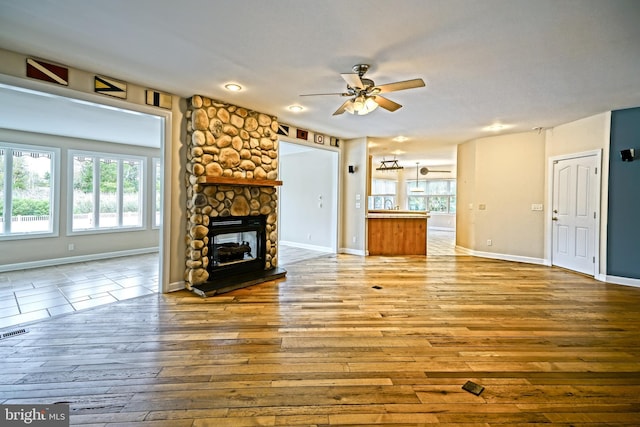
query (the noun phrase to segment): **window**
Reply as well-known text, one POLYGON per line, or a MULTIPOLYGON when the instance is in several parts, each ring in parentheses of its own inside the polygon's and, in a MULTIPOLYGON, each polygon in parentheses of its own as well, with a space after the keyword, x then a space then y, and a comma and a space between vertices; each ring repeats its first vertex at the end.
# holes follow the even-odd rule
POLYGON ((153 221, 152 226, 155 228, 159 228, 161 225, 161 218, 162 196, 162 183, 161 162, 159 158, 153 158, 153 183, 154 187, 153 190, 154 195, 153 204, 153 221))
POLYGON ((456 212, 456 180, 430 180, 418 181, 417 186, 415 180, 408 182, 407 186, 408 198, 408 210, 427 210, 433 213, 445 213, 452 214, 456 212), (414 190, 420 189, 419 193, 414 190))
POLYGON ((57 231, 57 212, 55 208, 57 195, 58 170, 57 165, 59 153, 58 149, 4 143, 0 143, 0 238, 10 238, 49 235, 55 235, 57 231))
POLYGON ((72 209, 71 228, 72 232, 96 230, 126 228, 142 228, 144 223, 143 184, 143 174, 145 159, 140 157, 124 156, 108 154, 70 151, 72 195, 71 200, 72 209))
POLYGON ((372 179, 371 192, 372 196, 369 198, 368 209, 394 209, 396 204, 397 182, 398 181, 385 179, 372 179))

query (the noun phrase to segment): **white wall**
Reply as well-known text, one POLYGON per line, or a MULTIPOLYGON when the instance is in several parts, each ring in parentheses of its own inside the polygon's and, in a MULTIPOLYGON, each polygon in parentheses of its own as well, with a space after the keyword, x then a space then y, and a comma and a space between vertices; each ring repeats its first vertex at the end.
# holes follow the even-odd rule
POLYGON ((338 179, 338 152, 279 141, 279 176, 284 184, 280 187, 279 208, 279 239, 281 243, 299 247, 332 252, 337 252, 337 220, 338 210, 337 201, 338 179))
POLYGON ((340 174, 342 178, 341 193, 341 229, 339 245, 341 252, 361 255, 365 255, 366 239, 367 181, 368 158, 367 137, 344 141, 342 147, 343 159, 340 166, 340 174), (357 173, 348 173, 348 164, 356 167, 357 173))
POLYGON ((458 210, 458 245, 463 246, 462 241, 473 246, 465 248, 477 253, 494 254, 500 258, 510 258, 525 261, 542 263, 544 255, 544 211, 532 211, 532 204, 545 204, 545 163, 544 158, 545 146, 544 135, 536 132, 523 133, 481 138, 462 145, 459 150, 458 163, 462 169, 470 161, 474 163, 472 167, 473 176, 469 176, 459 168, 458 187, 460 194, 458 210))

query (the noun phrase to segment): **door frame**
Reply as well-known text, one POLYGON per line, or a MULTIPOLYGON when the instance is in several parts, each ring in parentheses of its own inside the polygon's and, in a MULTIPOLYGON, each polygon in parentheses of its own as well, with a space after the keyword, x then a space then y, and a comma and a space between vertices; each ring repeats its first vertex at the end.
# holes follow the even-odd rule
MULTIPOLYGON (((282 135, 278 135, 278 158, 279 176, 282 177, 282 171, 286 166, 286 162, 280 154, 280 143, 285 143, 294 146, 299 146, 311 150, 323 150, 332 153, 331 161, 335 170, 331 177, 335 180, 335 184, 332 189, 330 196, 335 207, 331 213, 331 228, 330 232, 331 238, 331 253, 338 253, 340 229, 340 225, 341 200, 339 196, 339 189, 341 185, 341 176, 340 172, 341 158, 341 152, 338 148, 331 146, 318 145, 316 146, 299 142, 292 138, 282 135)), ((277 213, 278 217, 278 227, 280 231, 284 226, 281 217, 282 209, 279 208, 277 213)), ((286 183, 285 181, 282 187, 277 188, 279 204, 281 202, 281 192, 286 183)), ((280 241, 282 234, 279 230, 278 235, 278 244, 280 241)), ((304 248, 304 245, 299 246, 304 248)))
POLYGON ((587 151, 567 154, 549 157, 547 167, 547 199, 546 203, 547 207, 545 217, 545 251, 547 255, 545 264, 549 266, 553 266, 553 229, 552 212, 554 196, 554 163, 560 161, 595 156, 598 170, 596 181, 597 185, 593 190, 596 194, 594 195, 596 214, 594 230, 594 249, 595 265, 593 278, 600 277, 600 238, 602 209, 601 202, 602 180, 603 173, 602 158, 602 149, 587 151))
POLYGON ((21 88, 94 104, 153 115, 163 120, 163 127, 160 141, 161 183, 162 187, 161 196, 161 227, 157 230, 159 237, 158 292, 165 293, 182 288, 173 288, 170 282, 170 265, 169 261, 171 246, 171 213, 173 201, 172 196, 172 157, 173 153, 172 138, 173 111, 134 102, 83 91, 65 86, 54 85, 36 80, 31 80, 16 76, 0 73, 0 83, 21 88))

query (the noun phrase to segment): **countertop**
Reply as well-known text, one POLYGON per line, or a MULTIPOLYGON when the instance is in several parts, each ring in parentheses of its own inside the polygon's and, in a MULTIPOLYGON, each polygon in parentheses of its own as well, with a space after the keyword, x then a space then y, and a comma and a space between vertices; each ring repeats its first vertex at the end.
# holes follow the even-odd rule
POLYGON ((429 218, 428 212, 424 211, 395 210, 369 210, 367 214, 367 218, 375 219, 382 218, 408 218, 425 219, 429 218))

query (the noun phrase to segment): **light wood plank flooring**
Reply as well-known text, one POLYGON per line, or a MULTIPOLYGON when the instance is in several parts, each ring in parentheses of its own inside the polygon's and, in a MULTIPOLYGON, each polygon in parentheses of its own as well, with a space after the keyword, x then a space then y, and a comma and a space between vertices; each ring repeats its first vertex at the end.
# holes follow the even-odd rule
POLYGON ((310 426, 351 425, 538 426, 638 426, 640 421, 640 289, 602 283, 584 276, 554 268, 463 256, 365 257, 346 255, 330 255, 289 264, 287 278, 204 299, 186 291, 130 299, 29 325, 29 333, 0 341, 0 403, 70 403, 72 425, 115 426, 310 426), (460 388, 469 379, 486 388, 478 397, 460 388))

